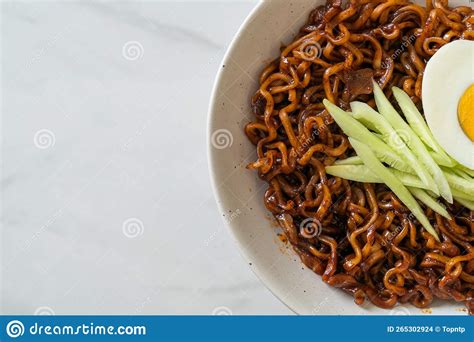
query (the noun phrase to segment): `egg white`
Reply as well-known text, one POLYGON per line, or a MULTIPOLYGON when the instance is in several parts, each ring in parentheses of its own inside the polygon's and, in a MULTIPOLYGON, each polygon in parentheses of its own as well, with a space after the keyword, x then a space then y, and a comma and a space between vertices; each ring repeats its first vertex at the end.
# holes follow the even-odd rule
POLYGON ((453 159, 465 166, 474 169, 474 144, 463 131, 458 119, 457 109, 459 101, 467 88, 474 83, 474 41, 458 40, 443 46, 428 62, 425 69, 422 86, 422 101, 424 113, 429 127, 438 142, 453 159))

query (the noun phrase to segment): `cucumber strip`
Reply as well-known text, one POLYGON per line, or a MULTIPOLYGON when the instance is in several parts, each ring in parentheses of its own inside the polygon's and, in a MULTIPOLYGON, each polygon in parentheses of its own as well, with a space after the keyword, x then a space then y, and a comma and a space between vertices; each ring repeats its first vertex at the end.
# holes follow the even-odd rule
POLYGON ((438 143, 432 134, 422 115, 418 110, 416 106, 408 95, 402 90, 396 87, 392 87, 393 94, 398 104, 410 126, 416 134, 420 137, 422 141, 434 151, 438 153, 445 163, 452 163, 452 159, 448 156, 444 150, 438 143))
POLYGON ((452 168, 455 166, 456 166, 456 162, 450 158, 447 159, 438 153, 433 151, 429 151, 430 154, 433 159, 439 166, 443 166, 447 167, 452 168))
POLYGON ((440 193, 436 184, 430 174, 426 169, 419 161, 415 154, 411 151, 386 118, 378 113, 365 103, 359 102, 352 102, 351 107, 354 117, 362 122, 370 122, 383 136, 384 140, 392 149, 396 151, 401 158, 410 165, 411 165, 420 179, 434 192, 439 194, 440 193))
MULTIPOLYGON (((368 167, 364 165, 334 165, 326 167, 326 172, 327 174, 353 181, 369 183, 384 183, 383 180, 378 177, 368 167)), ((419 178, 414 175, 408 174, 392 168, 388 169, 406 186, 417 188, 426 189, 426 185, 423 184, 419 178)))
POLYGON ((377 125, 372 122, 372 121, 364 119, 366 118, 362 116, 359 114, 365 111, 372 111, 376 112, 370 106, 365 103, 357 101, 354 101, 350 103, 352 113, 354 118, 355 118, 365 126, 371 130, 372 131, 378 134, 383 135, 383 132, 381 132, 377 125))
POLYGON ((348 138, 353 148, 363 161, 365 165, 381 179, 383 179, 385 183, 394 193, 411 211, 425 229, 436 238, 437 241, 440 241, 436 232, 425 215, 422 209, 416 200, 409 191, 377 158, 370 148, 365 144, 353 138, 348 138))
MULTIPOLYGON (((366 127, 375 132, 375 135, 378 136, 382 134, 377 126, 372 123, 372 121, 368 120, 362 115, 360 114, 364 112, 364 110, 367 111, 373 110, 372 111, 378 114, 378 113, 365 103, 355 101, 351 103, 351 108, 353 112, 353 116, 366 127)), ((445 154, 441 154, 434 151, 429 151, 429 152, 433 159, 438 165, 453 168, 457 163, 451 158, 445 154)))
POLYGON ((439 189, 441 195, 448 203, 452 203, 453 200, 451 191, 447 180, 440 168, 433 159, 422 142, 409 126, 397 112, 390 103, 377 83, 373 81, 374 85, 374 94, 377 107, 381 113, 399 134, 408 146, 419 159, 422 164, 426 167, 428 171, 433 177, 439 189))
MULTIPOLYGON (((415 175, 403 172, 393 168, 389 168, 389 169, 404 185, 418 188, 426 190, 431 190, 415 175)), ((434 193, 433 192, 434 196, 439 196, 434 193)))
POLYGON ((352 156, 354 157, 349 157, 345 159, 337 160, 334 163, 334 165, 363 165, 363 163, 359 156, 352 156))
POLYGON ((452 168, 449 170, 451 171, 457 175, 465 179, 470 180, 472 179, 472 177, 464 171, 460 169, 452 168))
POLYGON ((463 165, 459 165, 461 164, 457 165, 456 164, 455 168, 463 171, 468 174, 472 177, 474 177, 474 170, 472 170, 468 168, 463 165))
POLYGON ((364 165, 332 165, 325 168, 327 174, 349 180, 358 182, 371 183, 383 183, 383 181, 372 172, 364 165))
POLYGON ((377 157, 382 161, 399 170, 403 171, 412 170, 411 166, 402 160, 395 151, 381 140, 375 136, 363 125, 355 119, 352 116, 325 99, 323 103, 328 111, 342 130, 343 130, 346 135, 365 142, 370 145, 377 157))
POLYGON ((451 187, 469 195, 474 197, 474 180, 468 180, 458 176, 448 171, 444 171, 444 174, 448 182, 451 187))
POLYGON ((474 211, 474 201, 468 200, 454 196, 454 198, 456 201, 469 209, 474 211))
POLYGON ((436 198, 440 196, 438 195, 437 195, 429 190, 426 190, 426 191, 431 197, 436 198))
POLYGON ((381 140, 384 141, 384 136, 382 134, 373 132, 374 135, 381 140))
POLYGON ((408 189, 416 199, 423 203, 434 211, 438 213, 444 217, 448 219, 451 219, 451 217, 445 208, 437 201, 426 192, 423 190, 418 188, 412 187, 408 187, 408 189))
POLYGON ((470 195, 458 190, 454 188, 452 188, 453 197, 463 199, 469 201, 474 201, 474 197, 470 195))

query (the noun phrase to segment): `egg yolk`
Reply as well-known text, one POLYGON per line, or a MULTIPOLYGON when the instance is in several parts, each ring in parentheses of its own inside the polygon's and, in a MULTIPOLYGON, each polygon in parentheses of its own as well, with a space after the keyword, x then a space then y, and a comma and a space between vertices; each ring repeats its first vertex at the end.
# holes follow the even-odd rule
POLYGON ((458 105, 458 119, 461 126, 464 132, 470 140, 474 142, 474 84, 472 84, 464 93, 461 98, 458 105))

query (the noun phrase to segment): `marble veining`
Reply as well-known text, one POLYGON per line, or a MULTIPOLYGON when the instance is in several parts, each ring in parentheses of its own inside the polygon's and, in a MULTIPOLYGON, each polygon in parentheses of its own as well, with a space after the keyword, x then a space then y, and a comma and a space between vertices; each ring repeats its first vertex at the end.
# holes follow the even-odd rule
POLYGON ((225 228, 211 191, 206 158, 206 120, 209 97, 219 64, 232 37, 257 1, 234 1, 46 2, 1 2, 2 119, 1 208, 1 312, 7 314, 290 314, 289 310, 264 287, 250 270, 225 228))

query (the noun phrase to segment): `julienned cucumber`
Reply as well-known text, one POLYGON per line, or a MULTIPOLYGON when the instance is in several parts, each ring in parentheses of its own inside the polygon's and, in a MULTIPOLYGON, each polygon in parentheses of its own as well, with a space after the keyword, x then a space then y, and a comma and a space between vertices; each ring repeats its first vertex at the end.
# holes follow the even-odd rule
POLYGON ((468 200, 454 196, 454 199, 461 204, 471 210, 474 210, 474 201, 470 200, 468 200))
POLYGON ((430 208, 441 215, 448 219, 451 219, 451 217, 444 206, 443 206, 426 192, 424 190, 414 187, 408 187, 408 189, 412 194, 413 196, 430 208))
POLYGON ((352 102, 351 107, 354 118, 365 124, 369 124, 377 130, 382 135, 383 139, 392 149, 398 153, 399 157, 412 166, 416 173, 420 178, 428 187, 432 191, 439 195, 440 193, 438 188, 435 182, 424 166, 419 161, 413 153, 407 146, 402 138, 386 119, 366 104, 361 102, 352 102))
POLYGON ((443 157, 442 155, 438 153, 433 151, 429 151, 430 154, 433 159, 439 166, 443 166, 451 168, 453 168, 456 164, 457 163, 448 156, 448 158, 443 157))
MULTIPOLYGON (((368 183, 384 183, 384 181, 375 175, 367 166, 363 165, 334 165, 326 167, 326 173, 330 175, 353 181, 368 183)), ((388 169, 406 186, 408 186, 423 189, 427 189, 426 185, 417 177, 415 175, 409 174, 392 168, 388 169)))
POLYGON ((365 144, 353 138, 349 138, 350 143, 358 155, 369 169, 381 179, 383 179, 385 183, 394 193, 411 211, 425 229, 439 241, 438 235, 430 223, 417 201, 410 192, 390 171, 390 170, 383 165, 369 147, 365 144))
POLYGON ((376 82, 373 82, 375 99, 379 112, 383 115, 413 152, 418 157, 420 161, 427 169, 433 177, 440 191, 442 197, 449 203, 453 202, 452 194, 447 180, 440 168, 433 159, 423 143, 417 135, 413 131, 408 124, 404 121, 393 107, 376 82))
POLYGON ((412 167, 402 160, 395 151, 372 133, 363 125, 355 119, 352 116, 325 99, 323 102, 326 108, 339 126, 347 136, 363 141, 370 145, 377 157, 382 161, 388 164, 392 167, 406 172, 409 171, 413 172, 412 167))
POLYGON ((359 156, 353 156, 345 159, 339 159, 334 162, 334 165, 363 165, 363 163, 359 156))
POLYGON ((465 193, 473 197, 474 199, 474 180, 468 180, 448 171, 445 171, 444 174, 449 184, 452 188, 457 190, 463 193, 465 193))
MULTIPOLYGON (((450 185, 452 194, 454 198, 458 198, 469 201, 474 202, 474 192, 473 194, 474 180, 465 172, 462 177, 456 173, 459 171, 466 172, 461 169, 453 168, 455 169, 443 168, 443 171, 450 185)), ((351 176, 356 172, 365 172, 361 169, 337 168, 334 171, 328 172, 328 174, 355 181, 364 181, 362 180, 353 179, 358 175, 351 176), (338 172, 335 174, 330 172, 338 172)), ((330 168, 337 166, 343 166, 347 167, 354 166, 361 166, 363 163, 359 156, 354 156, 348 158, 336 161, 330 168)), ((402 183, 407 186, 411 186, 428 190, 426 187, 413 185, 416 183, 409 184, 406 177, 410 176, 416 180, 414 176, 395 169, 391 169, 392 173, 399 178, 402 183)), ((422 184, 419 179, 417 184, 422 184)), ((367 182, 374 182, 376 181, 371 181, 367 180, 367 182)))
POLYGON ((398 104, 410 126, 426 145, 436 152, 444 166, 452 167, 456 164, 446 153, 434 138, 423 117, 409 96, 403 91, 397 87, 393 87, 392 90, 398 104))
POLYGON ((453 197, 463 199, 469 201, 474 201, 474 197, 471 195, 465 193, 454 188, 452 188, 453 197))
MULTIPOLYGON (((406 186, 413 196, 430 208, 441 215, 449 219, 451 218, 447 210, 432 197, 428 193, 423 190, 424 185, 416 176, 399 171, 395 169, 389 169, 401 182, 402 184, 406 186)), ((326 166, 326 172, 327 174, 353 181, 368 183, 385 183, 365 165, 334 165, 332 166, 326 166)))
MULTIPOLYGON (((416 176, 402 172, 392 168, 388 170, 392 172, 395 177, 399 179, 402 184, 406 186, 413 196, 430 208, 441 215, 449 219, 451 218, 447 210, 427 193, 422 189, 426 187, 416 176)), ((326 173, 338 177, 358 182, 371 183, 384 183, 381 178, 380 178, 365 165, 334 165, 326 167, 326 173)))
POLYGON ((416 200, 445 217, 450 218, 448 211, 436 199, 440 194, 451 204, 453 198, 467 208, 474 211, 474 171, 459 164, 446 154, 442 147, 437 143, 419 111, 406 93, 396 87, 392 90, 408 122, 408 125, 389 102, 378 85, 374 83, 374 95, 380 114, 366 104, 359 102, 351 103, 352 113, 347 113, 328 101, 323 101, 326 108, 349 138, 357 155, 342 160, 338 160, 331 166, 325 167, 328 174, 358 182, 385 183, 413 213, 428 232, 439 238, 416 200), (428 185, 422 181, 428 179, 428 185), (387 167, 384 163, 392 167, 387 167))
MULTIPOLYGON (((464 179, 471 180, 472 177, 467 173, 464 171, 460 169, 455 168, 451 168, 447 170, 451 172, 452 172, 457 175, 464 179)), ((445 168, 442 169, 445 170, 445 168)))
POLYGON ((325 170, 327 174, 337 177, 353 181, 367 183, 383 183, 383 181, 372 172, 364 165, 333 165, 331 166, 326 166, 325 170))
MULTIPOLYGON (((461 165, 457 165, 455 168, 447 166, 447 163, 445 163, 441 160, 440 160, 435 152, 430 152, 430 153, 433 158, 434 161, 438 163, 439 166, 448 167, 449 170, 451 170, 457 174, 460 173, 464 174, 464 176, 468 175, 470 179, 471 178, 474 177, 470 175, 470 172, 474 173, 472 170, 466 169, 468 170, 458 167, 461 165)), ((333 164, 338 165, 359 165, 363 164, 359 157, 357 156, 353 156, 345 159, 340 159, 338 160, 333 164)), ((402 170, 405 172, 412 173, 410 174, 415 174, 415 172, 412 168, 411 170, 402 170)))
POLYGON ((472 177, 474 177, 474 170, 472 170, 462 165, 456 165, 455 168, 459 170, 463 171, 472 177))

